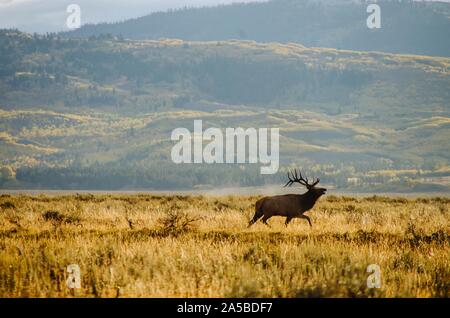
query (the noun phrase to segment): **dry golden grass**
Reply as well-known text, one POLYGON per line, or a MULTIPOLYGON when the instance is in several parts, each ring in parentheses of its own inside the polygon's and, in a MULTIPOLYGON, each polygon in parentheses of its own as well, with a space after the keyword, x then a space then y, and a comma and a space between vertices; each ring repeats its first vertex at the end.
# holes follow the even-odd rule
POLYGON ((226 197, 128 195, 16 196, 2 195, 0 199, 0 297, 288 297, 448 297, 450 288, 449 241, 450 199, 442 198, 409 200, 400 198, 357 198, 325 196, 309 214, 314 224, 311 229, 305 220, 296 219, 285 229, 284 219, 275 217, 269 221, 271 229, 259 223, 247 230, 248 221, 253 215, 253 206, 257 197, 230 196, 226 197), (69 290, 66 285, 68 264, 79 264, 81 271, 81 289, 69 290), (368 264, 377 264, 381 267, 382 288, 368 288, 366 282, 369 275, 366 271, 368 264))

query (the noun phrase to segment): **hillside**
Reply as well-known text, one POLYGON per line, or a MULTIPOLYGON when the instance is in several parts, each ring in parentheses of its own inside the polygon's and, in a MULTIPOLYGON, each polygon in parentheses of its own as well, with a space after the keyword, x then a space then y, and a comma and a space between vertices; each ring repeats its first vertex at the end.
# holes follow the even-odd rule
POLYGON ((284 171, 290 165, 299 165, 331 187, 364 191, 448 191, 450 169, 448 140, 450 125, 449 58, 391 54, 307 47, 296 44, 260 43, 249 41, 122 40, 112 37, 84 39, 65 39, 54 36, 36 36, 4 29, 0 34, 0 152, 2 160, 2 187, 85 188, 150 188, 154 189, 282 184, 284 171), (170 133, 176 127, 186 127, 192 131, 193 119, 203 119, 205 127, 279 127, 281 135, 280 174, 263 178, 259 173, 259 165, 175 165, 170 160, 170 133))
POLYGON ((381 29, 367 29, 366 20, 369 14, 365 11, 368 4, 363 1, 337 0, 329 1, 293 0, 275 0, 267 2, 199 8, 189 8, 167 12, 160 12, 137 18, 115 23, 106 23, 94 25, 86 25, 77 30, 60 34, 66 37, 86 37, 110 34, 131 39, 148 39, 175 38, 198 41, 211 40, 254 40, 260 42, 294 42, 310 47, 328 47, 355 50, 442 56, 450 56, 450 43, 447 38, 450 27, 450 4, 408 1, 395 1, 389 0, 377 1, 381 9, 381 29))

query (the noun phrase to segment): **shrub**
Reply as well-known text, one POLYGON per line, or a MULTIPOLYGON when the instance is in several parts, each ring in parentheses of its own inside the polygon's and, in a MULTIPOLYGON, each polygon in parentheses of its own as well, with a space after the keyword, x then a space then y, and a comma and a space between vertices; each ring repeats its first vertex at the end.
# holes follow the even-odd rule
POLYGON ((0 206, 2 209, 15 209, 16 207, 14 203, 10 201, 8 201, 1 203, 0 206))
POLYGON ((161 234, 166 235, 178 235, 193 230, 195 227, 195 222, 201 219, 200 217, 191 217, 185 212, 177 210, 172 210, 167 213, 167 215, 159 219, 158 222, 160 226, 160 230, 161 234))

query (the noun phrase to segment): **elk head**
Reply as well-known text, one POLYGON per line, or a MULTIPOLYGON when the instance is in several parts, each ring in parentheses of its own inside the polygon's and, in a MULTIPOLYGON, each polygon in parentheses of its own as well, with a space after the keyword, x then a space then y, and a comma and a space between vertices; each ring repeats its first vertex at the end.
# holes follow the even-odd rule
POLYGON ((296 170, 295 168, 293 172, 288 172, 287 175, 289 180, 285 185, 284 187, 289 186, 290 186, 294 183, 298 183, 304 186, 308 189, 308 193, 313 193, 317 195, 319 197, 325 194, 327 190, 326 188, 319 188, 315 186, 320 182, 320 178, 316 178, 310 185, 308 178, 302 176, 301 172, 296 170))

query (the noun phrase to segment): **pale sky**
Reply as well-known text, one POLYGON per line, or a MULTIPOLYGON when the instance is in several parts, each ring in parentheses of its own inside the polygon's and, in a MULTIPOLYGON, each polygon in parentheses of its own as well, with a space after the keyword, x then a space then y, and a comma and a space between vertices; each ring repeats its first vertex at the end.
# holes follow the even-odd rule
MULTIPOLYGON (((165 11, 172 8, 207 6, 237 2, 246 2, 267 1, 265 0, 0 0, 0 28, 17 28, 22 31, 43 33, 67 30, 66 24, 66 20, 69 14, 66 11, 68 4, 78 4, 81 9, 81 23, 115 22, 131 18, 136 18, 157 11, 165 11)), ((450 2, 450 0, 445 0, 445 2, 450 2)))

